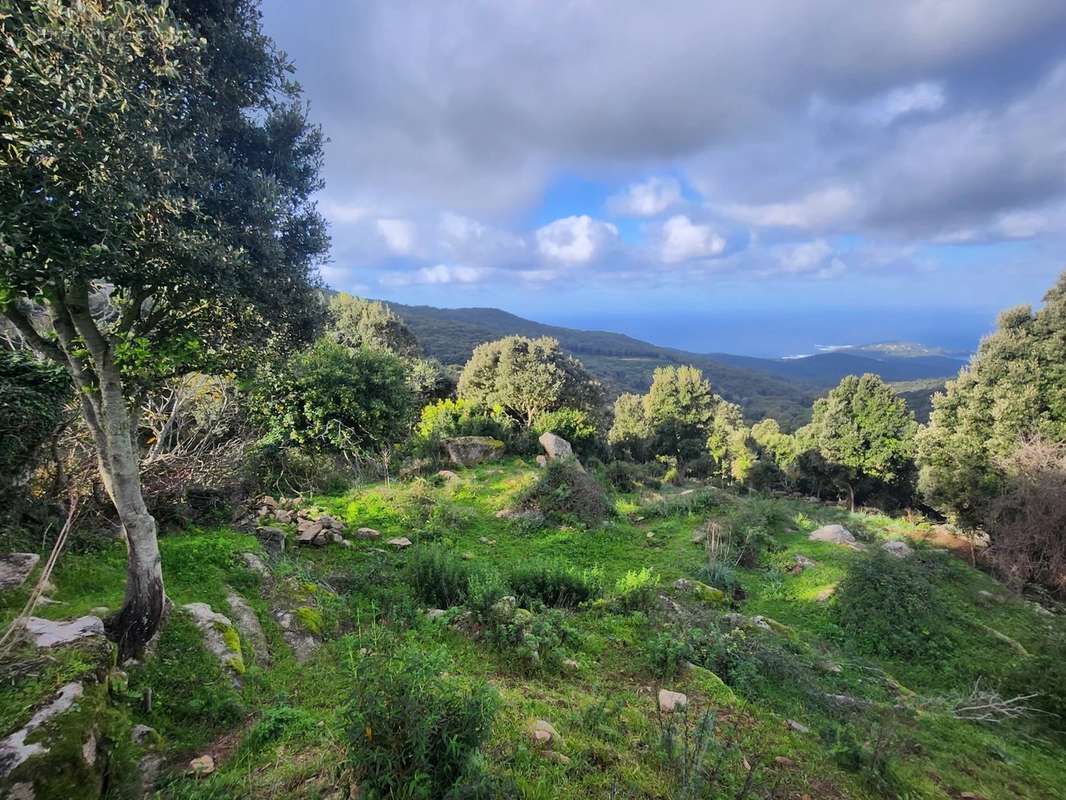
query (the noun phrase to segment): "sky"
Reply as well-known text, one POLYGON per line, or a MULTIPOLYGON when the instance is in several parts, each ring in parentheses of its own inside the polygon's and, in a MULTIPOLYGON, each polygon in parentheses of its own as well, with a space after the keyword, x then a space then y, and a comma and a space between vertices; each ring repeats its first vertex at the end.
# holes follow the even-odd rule
POLYGON ((263 0, 263 28, 291 58, 314 120, 329 137, 319 207, 331 225, 332 254, 322 273, 327 285, 364 296, 445 307, 493 306, 545 322, 620 331, 659 343, 703 351, 787 356, 825 346, 905 338, 968 351, 993 324, 998 309, 1037 302, 1066 266, 1066 4, 1056 0, 908 0, 858 5, 851 0, 605 0, 416 2, 405 0, 263 0))

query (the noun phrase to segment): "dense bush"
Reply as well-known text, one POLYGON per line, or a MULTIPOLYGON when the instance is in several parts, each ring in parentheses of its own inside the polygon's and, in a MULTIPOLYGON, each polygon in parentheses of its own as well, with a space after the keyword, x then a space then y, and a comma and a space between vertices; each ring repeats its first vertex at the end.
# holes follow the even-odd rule
POLYGON ((935 656, 944 646, 945 623, 950 613, 925 569, 916 558, 899 559, 878 549, 871 555, 861 558, 853 563, 835 593, 834 611, 837 621, 860 652, 867 655, 899 659, 925 659, 935 656))
POLYGON ((63 370, 34 358, 28 354, 0 348, 0 498, 16 482, 24 476, 37 448, 46 441, 59 424, 66 401, 71 397, 70 382, 63 370))
POLYGON ((479 748, 487 741, 499 703, 497 693, 485 683, 468 686, 458 680, 441 676, 446 663, 441 652, 427 653, 412 645, 393 651, 373 655, 358 662, 351 699, 347 711, 350 765, 367 800, 403 797, 407 800, 437 800, 441 798, 493 797, 494 792, 478 756, 479 748))
POLYGON ((641 465, 625 461, 616 460, 607 464, 604 470, 604 475, 611 486, 618 491, 625 492, 633 491, 641 487, 645 487, 649 489, 658 489, 662 486, 660 465, 656 463, 641 465))
POLYGON ((438 546, 415 548, 408 565, 410 584, 421 600, 431 606, 438 608, 448 608, 465 603, 469 595, 471 576, 474 570, 472 564, 462 559, 450 551, 438 546))
POLYGON ((596 451, 599 432, 594 417, 586 410, 567 408, 562 408, 544 413, 537 417, 532 426, 533 431, 537 434, 551 432, 567 440, 579 456, 588 456, 596 451))
POLYGON ((558 524, 580 523, 592 528, 599 524, 612 512, 605 490, 596 480, 573 461, 553 460, 548 463, 535 484, 524 493, 520 501, 523 507, 539 509, 548 519, 558 524))
POLYGON ((690 647, 686 641, 677 637, 670 631, 662 631, 648 641, 645 646, 645 658, 650 672, 658 678, 663 680, 675 677, 680 673, 685 662, 689 660, 691 653, 690 647))
POLYGON ((518 599, 519 603, 524 605, 531 601, 548 606, 573 608, 586 601, 598 597, 602 592, 602 586, 598 575, 587 571, 581 572, 569 567, 553 564, 529 564, 519 567, 510 573, 508 582, 518 599))
POLYGON ((417 439, 434 447, 446 438, 461 436, 487 436, 506 441, 512 434, 515 424, 500 407, 489 408, 464 400, 445 399, 422 407, 416 430, 417 439))
POLYGON ((1004 693, 1016 696, 1037 695, 1026 703, 1054 717, 1049 726, 1063 732, 1066 727, 1066 634, 1060 632, 1047 640, 1041 651, 1023 660, 1007 678, 1004 693))
POLYGON ((307 349, 296 354, 278 371, 261 373, 254 388, 256 416, 268 432, 268 439, 283 444, 294 444, 348 454, 385 451, 408 434, 413 399, 407 385, 404 367, 399 358, 387 352, 365 348, 352 349, 323 338, 307 349))

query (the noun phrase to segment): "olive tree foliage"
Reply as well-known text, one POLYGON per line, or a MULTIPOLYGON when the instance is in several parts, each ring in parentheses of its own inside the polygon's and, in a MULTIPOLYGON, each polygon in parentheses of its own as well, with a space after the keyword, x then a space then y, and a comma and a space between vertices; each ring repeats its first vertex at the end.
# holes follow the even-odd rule
POLYGON ((275 334, 304 336, 313 317, 315 266, 328 245, 323 222, 309 198, 320 185, 322 134, 308 122, 286 60, 260 31, 257 5, 249 0, 163 4, 94 0, 0 0, 0 307, 29 345, 69 373, 96 448, 101 479, 122 523, 129 553, 125 603, 107 625, 124 658, 138 652, 157 629, 165 602, 155 521, 145 505, 139 473, 137 420, 130 410, 150 387, 193 369, 209 370, 247 343, 275 334))
POLYGON ((384 303, 364 299, 341 292, 331 297, 329 303, 329 323, 325 335, 331 340, 351 348, 364 348, 392 354, 400 358, 406 367, 407 385, 421 404, 450 395, 455 384, 438 360, 422 358, 422 348, 416 337, 403 320, 384 303))
POLYGON ((458 382, 458 395, 460 399, 488 408, 499 406, 530 428, 538 417, 548 412, 569 408, 599 415, 603 402, 603 388, 585 369, 579 360, 561 350, 558 340, 547 337, 534 339, 518 336, 512 336, 479 345, 465 366, 458 382))
POLYGON ((639 394, 625 393, 616 398, 613 408, 613 421, 607 435, 608 444, 618 456, 637 461, 644 461, 648 456, 649 442, 651 435, 651 428, 645 416, 643 399, 639 394))
POLYGON ((352 348, 364 347, 386 351, 405 358, 415 358, 421 355, 421 348, 417 339, 400 317, 381 302, 368 300, 340 292, 329 299, 329 310, 331 319, 327 334, 332 340, 352 348))
POLYGON ((862 376, 847 376, 826 396, 814 403, 811 423, 798 431, 795 437, 803 450, 816 450, 829 469, 829 478, 847 493, 852 509, 857 493, 888 494, 894 503, 909 502, 913 492, 915 441, 918 425, 905 403, 879 376, 869 373, 862 376))
POLYGON ((1066 273, 1045 296, 1043 307, 1034 313, 1027 305, 1011 309, 999 316, 998 329, 983 341, 971 363, 933 399, 933 411, 928 425, 919 436, 919 487, 926 501, 966 528, 976 528, 982 524, 989 505, 1002 489, 1005 481, 1004 461, 1023 440, 1037 436, 1050 443, 1066 442, 1066 273))
POLYGON ((709 382, 698 368, 690 366, 656 368, 648 393, 643 398, 644 416, 651 433, 651 450, 656 455, 672 456, 682 461, 697 458, 704 452, 717 407, 723 400, 713 393, 709 382))

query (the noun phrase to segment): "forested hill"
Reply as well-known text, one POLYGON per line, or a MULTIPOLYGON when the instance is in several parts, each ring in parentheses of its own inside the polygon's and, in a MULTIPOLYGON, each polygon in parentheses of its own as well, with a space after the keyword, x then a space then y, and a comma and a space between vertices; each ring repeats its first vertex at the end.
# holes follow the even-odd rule
POLYGON ((942 355, 900 356, 868 350, 852 353, 831 352, 800 359, 764 359, 724 354, 699 354, 655 345, 623 334, 603 331, 586 331, 538 323, 495 308, 466 308, 450 309, 387 303, 401 316, 418 338, 427 354, 447 364, 464 364, 476 345, 509 335, 548 336, 558 339, 563 348, 577 355, 613 393, 647 391, 655 367, 673 364, 691 364, 701 368, 721 395, 741 405, 751 420, 771 416, 790 427, 806 422, 813 400, 848 374, 876 373, 889 381, 909 381, 954 376, 963 362, 942 355))

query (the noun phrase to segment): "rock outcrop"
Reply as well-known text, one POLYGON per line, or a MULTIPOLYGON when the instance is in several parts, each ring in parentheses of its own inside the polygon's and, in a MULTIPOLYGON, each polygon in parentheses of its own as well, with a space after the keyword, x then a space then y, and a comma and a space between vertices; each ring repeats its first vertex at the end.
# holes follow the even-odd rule
POLYGON ((490 437, 475 436, 451 437, 443 441, 443 445, 451 462, 459 466, 467 467, 498 458, 502 455, 504 448, 504 442, 490 437))
POLYGON ((22 586, 39 561, 40 555, 33 553, 8 553, 0 556, 0 591, 12 590, 22 586))
POLYGON ((811 533, 807 538, 811 541, 820 541, 834 544, 854 547, 858 544, 853 534, 846 528, 839 524, 829 524, 821 527, 811 533))

